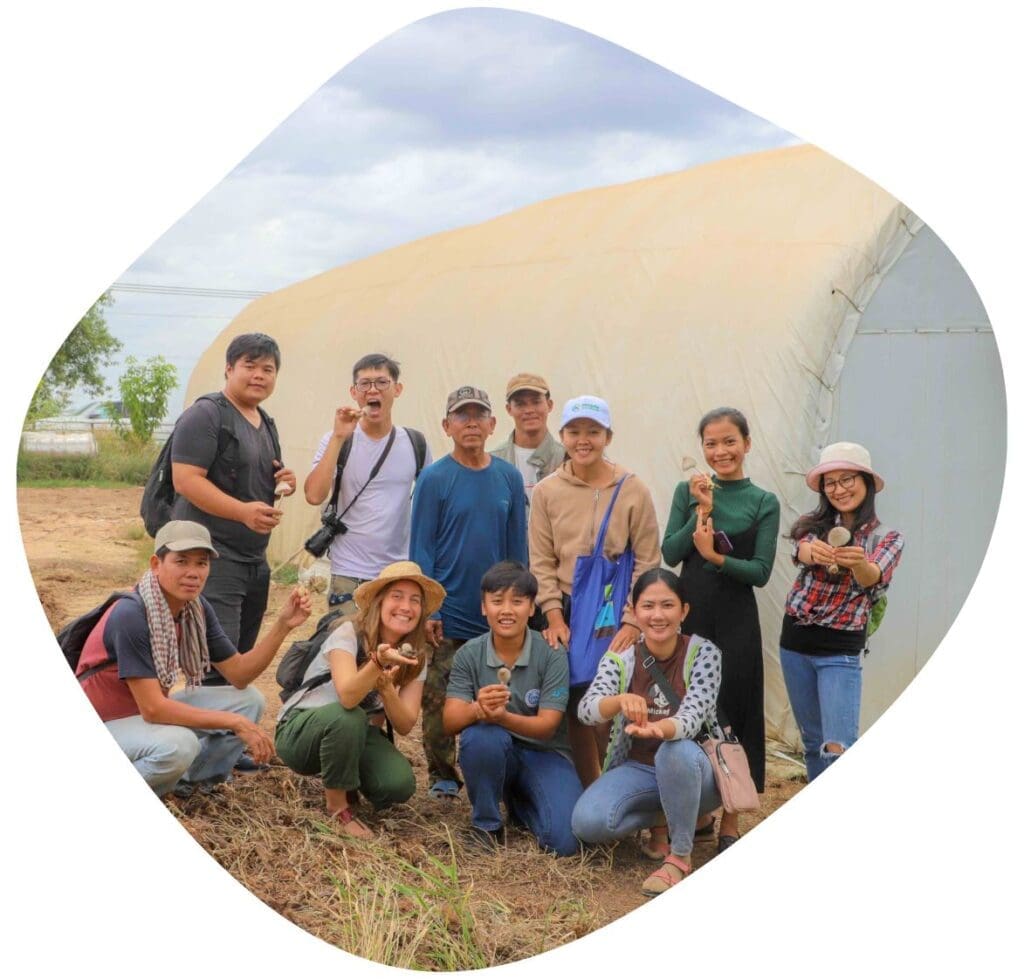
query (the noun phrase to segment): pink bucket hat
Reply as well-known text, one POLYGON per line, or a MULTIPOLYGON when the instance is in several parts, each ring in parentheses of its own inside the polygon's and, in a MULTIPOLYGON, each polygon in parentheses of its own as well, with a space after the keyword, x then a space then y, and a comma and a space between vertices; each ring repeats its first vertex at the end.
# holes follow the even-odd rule
POLYGON ((807 472, 805 479, 808 487, 816 492, 820 490, 819 479, 824 474, 831 471, 850 470, 870 474, 873 478, 876 492, 883 491, 885 483, 881 476, 873 470, 869 451, 860 444, 849 442, 837 442, 823 448, 817 465, 807 472))

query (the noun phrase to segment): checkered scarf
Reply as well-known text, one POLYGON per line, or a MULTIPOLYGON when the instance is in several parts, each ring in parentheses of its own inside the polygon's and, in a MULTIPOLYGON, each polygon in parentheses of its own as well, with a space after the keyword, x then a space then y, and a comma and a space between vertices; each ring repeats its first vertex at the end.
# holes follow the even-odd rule
POLYGON ((139 582, 138 589, 143 602, 150 634, 152 655, 158 679, 164 689, 170 690, 176 682, 179 668, 184 672, 188 688, 198 687, 204 674, 210 667, 209 651, 207 646, 205 613, 199 598, 186 602, 181 615, 181 632, 180 641, 170 609, 153 571, 149 569, 139 582))

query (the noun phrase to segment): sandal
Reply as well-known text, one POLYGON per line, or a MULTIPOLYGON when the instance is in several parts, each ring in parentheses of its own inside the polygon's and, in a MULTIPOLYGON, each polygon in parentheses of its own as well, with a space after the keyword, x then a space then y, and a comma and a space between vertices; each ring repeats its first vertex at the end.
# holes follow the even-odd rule
POLYGON ((428 794, 432 799, 439 800, 453 800, 458 798, 459 790, 459 784, 453 780, 438 780, 428 789, 428 794))
POLYGON ((666 856, 661 868, 653 872, 644 882, 641 889, 643 895, 651 897, 661 894, 682 881, 692 872, 692 866, 681 858, 671 853, 666 856), (678 876, 674 875, 673 870, 678 872, 678 876))
POLYGON ((653 825, 649 830, 650 836, 645 840, 641 837, 639 841, 639 847, 642 854, 647 858, 653 860, 664 861, 671 852, 667 824, 653 825))
POLYGON ((698 826, 694 831, 693 838, 695 843, 708 842, 713 842, 715 837, 716 821, 713 815, 711 819, 705 826, 698 826))
POLYGON ((718 840, 717 854, 720 854, 738 841, 740 837, 737 835, 727 835, 719 835, 718 840))
POLYGON ((330 815, 340 823, 340 830, 346 835, 366 840, 375 838, 373 831, 357 818, 348 806, 330 815))

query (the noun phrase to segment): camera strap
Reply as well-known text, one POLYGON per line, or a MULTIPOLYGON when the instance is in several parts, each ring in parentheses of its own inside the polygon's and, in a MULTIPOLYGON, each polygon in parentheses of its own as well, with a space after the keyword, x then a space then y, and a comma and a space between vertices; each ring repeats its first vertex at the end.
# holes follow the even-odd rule
MULTIPOLYGON (((397 430, 397 426, 392 426, 388 439, 383 451, 377 460, 371 471, 367 480, 344 509, 342 513, 338 515, 338 520, 342 519, 356 502, 369 485, 379 473, 395 441, 397 430)), ((338 498, 340 493, 341 477, 341 465, 339 465, 332 496, 328 506, 331 511, 336 510, 338 498)), ((349 453, 345 453, 346 458, 349 453)))

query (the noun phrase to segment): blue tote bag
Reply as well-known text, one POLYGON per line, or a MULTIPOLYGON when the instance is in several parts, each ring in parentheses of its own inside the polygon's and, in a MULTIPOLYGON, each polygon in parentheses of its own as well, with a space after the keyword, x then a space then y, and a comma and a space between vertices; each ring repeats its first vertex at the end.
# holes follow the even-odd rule
POLYGON ((628 599, 634 564, 634 554, 630 543, 616 562, 604 557, 603 546, 610 517, 623 483, 632 474, 626 474, 618 483, 603 519, 591 554, 578 556, 574 568, 570 607, 570 638, 568 652, 570 686, 589 684, 596 674, 598 663, 618 630, 623 609, 628 599))

